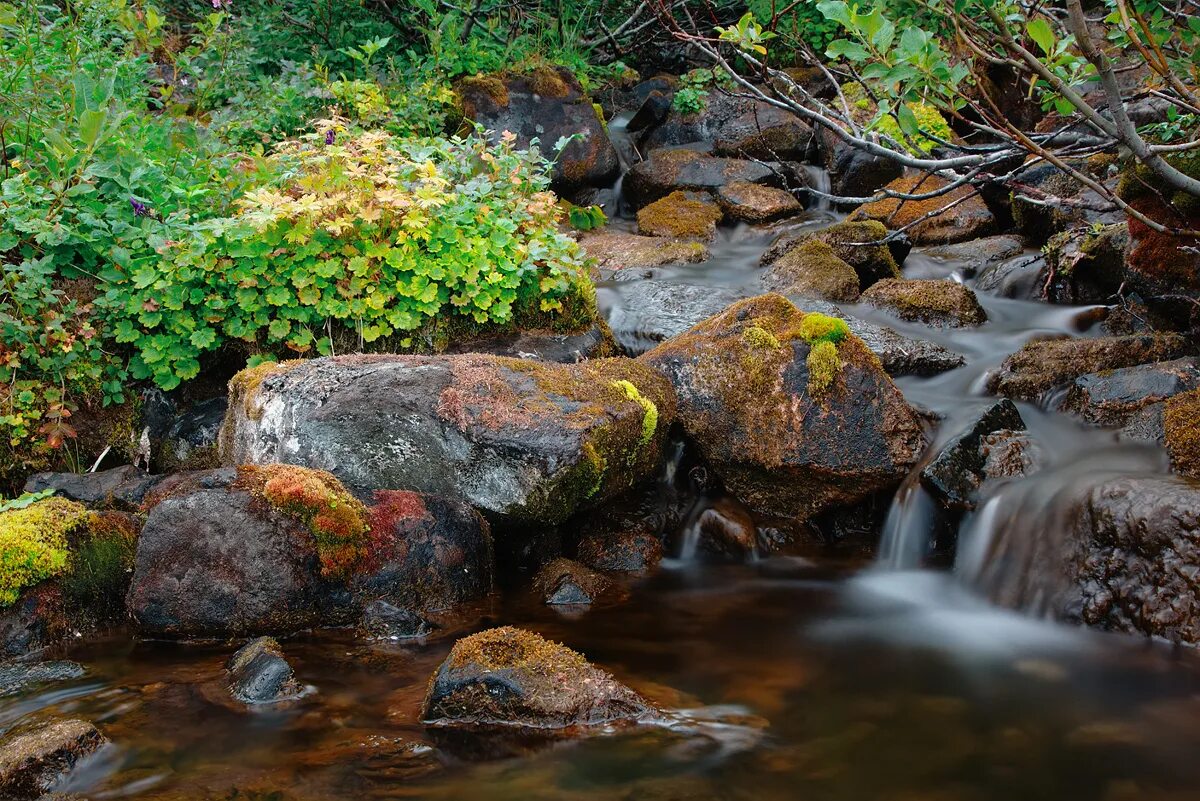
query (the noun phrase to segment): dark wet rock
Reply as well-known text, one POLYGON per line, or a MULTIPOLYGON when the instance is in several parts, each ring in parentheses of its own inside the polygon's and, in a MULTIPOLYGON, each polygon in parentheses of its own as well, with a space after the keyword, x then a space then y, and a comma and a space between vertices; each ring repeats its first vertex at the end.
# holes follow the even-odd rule
MULTIPOLYGON (((829 74, 820 67, 812 66, 810 67, 796 67, 786 68, 782 70, 790 80, 806 94, 822 99, 830 99, 836 96, 838 87, 830 78, 829 74)), ((778 79, 773 84, 778 91, 786 93, 794 91, 786 82, 778 79)), ((802 92, 795 92, 799 97, 803 97, 802 92)))
POLYGON ((433 678, 423 709, 422 719, 442 725, 494 726, 557 729, 636 721, 654 711, 650 703, 572 650, 524 630, 506 627, 488 630, 458 641, 433 678))
POLYGON ((761 223, 795 215, 803 211, 803 205, 790 193, 782 189, 746 182, 733 182, 717 189, 717 201, 727 217, 735 220, 753 223, 761 223))
POLYGON ((572 73, 562 68, 539 67, 526 75, 507 74, 479 76, 462 80, 457 85, 465 117, 478 123, 498 138, 505 130, 517 135, 517 147, 526 148, 535 137, 548 154, 560 138, 583 134, 568 145, 553 164, 552 181, 555 187, 567 191, 584 187, 606 187, 616 178, 620 168, 618 156, 595 109, 572 73))
POLYGON ((1177 335, 1146 335, 1138 336, 1032 341, 1007 358, 1000 368, 988 377, 988 392, 1034 403, 1046 392, 1068 384, 1083 375, 1185 357, 1194 353, 1194 346, 1184 337, 1177 335))
POLYGON ((810 327, 804 325, 806 315, 785 298, 773 294, 745 300, 639 358, 673 383, 679 400, 679 420, 728 489, 754 512, 789 519, 806 519, 833 507, 850 504, 900 481, 916 461, 925 445, 917 413, 908 405, 865 344, 851 334, 821 352, 836 359, 809 358, 815 347, 804 335, 817 337, 829 321, 815 316, 810 327))
POLYGON ((127 606, 141 632, 193 636, 226 636, 295 631, 320 623, 324 590, 318 558, 309 528, 295 517, 275 510, 238 486, 236 470, 220 470, 182 475, 159 492, 171 493, 151 508, 139 541, 127 606))
POLYGON ((547 605, 587 605, 593 603, 611 587, 610 582, 601 574, 577 562, 562 557, 548 563, 540 569, 534 581, 534 588, 547 605))
POLYGON ((91 508, 111 508, 133 510, 138 508, 147 494, 162 477, 152 476, 134 466, 125 466, 93 473, 40 473, 30 476, 23 490, 29 494, 53 489, 56 496, 79 502, 91 508))
POLYGON ((920 476, 923 485, 950 508, 969 509, 974 507, 980 487, 984 479, 984 465, 987 458, 983 452, 982 441, 985 436, 1002 430, 1017 431, 1025 429, 1025 424, 1012 400, 1002 399, 985 409, 971 425, 944 445, 936 457, 922 469, 920 476))
POLYGON ((220 396, 197 403, 174 417, 161 441, 157 443, 155 456, 156 472, 166 472, 215 468, 219 460, 216 453, 217 438, 228 406, 228 397, 220 396))
POLYGON ((584 534, 579 541, 576 550, 576 559, 582 564, 592 569, 609 572, 644 573, 657 567, 664 555, 662 540, 652 532, 630 528, 624 529, 599 527, 584 534))
POLYGON ((651 151, 669 146, 712 142, 715 154, 772 161, 803 159, 812 138, 812 128, 794 114, 767 103, 747 98, 741 98, 715 91, 707 95, 704 110, 693 114, 682 114, 672 109, 661 124, 649 131, 642 141, 643 150, 651 151))
POLYGON ((230 464, 291 463, 327 469, 356 491, 402 488, 463 499, 488 514, 515 521, 558 523, 584 508, 600 504, 651 474, 675 410, 670 387, 645 366, 628 359, 603 359, 567 366, 481 355, 430 357, 380 355, 325 358, 249 371, 234 379, 235 392, 223 435, 223 458, 230 464))
POLYGON ((569 364, 592 358, 603 358, 616 355, 617 347, 610 330, 602 323, 598 322, 582 332, 567 334, 535 330, 464 340, 453 343, 447 352, 456 354, 469 353, 481 353, 507 357, 565 364, 569 364))
POLYGON ((676 191, 645 206, 637 212, 638 232, 643 235, 667 238, 693 239, 707 241, 715 236, 716 226, 724 216, 721 207, 710 200, 707 194, 691 192, 676 191))
POLYGON ((52 661, 48 662, 0 662, 0 697, 22 692, 25 688, 32 685, 53 683, 77 679, 83 676, 86 672, 82 665, 68 661, 52 661))
POLYGON ((818 138, 823 166, 830 172, 832 194, 844 197, 869 197, 903 175, 903 167, 892 159, 868 154, 852 146, 822 128, 818 138))
MULTIPOLYGON (((1125 257, 1125 292, 1139 295, 1155 313, 1168 319, 1173 329, 1200 331, 1200 238, 1158 232, 1131 216, 1128 221, 1129 242, 1125 257)), ((1156 195, 1132 198, 1131 206, 1149 218, 1170 227, 1192 230, 1200 229, 1200 212, 1195 209, 1190 197, 1185 195, 1168 209, 1156 195)))
POLYGON ((437 629, 436 625, 411 609, 396 606, 386 601, 379 600, 370 603, 365 607, 360 627, 369 637, 386 640, 399 640, 425 637, 431 634, 437 629))
POLYGON ((1019 300, 1039 300, 1043 298, 1049 272, 1049 268, 1042 254, 1019 256, 983 267, 974 284, 975 290, 1007 298, 1019 300))
POLYGON ((25 591, 14 604, 0 609, 0 658, 22 657, 52 644, 60 639, 63 633, 62 606, 61 592, 51 581, 25 591))
POLYGON ((293 669, 285 658, 278 642, 271 637, 261 637, 246 644, 232 657, 226 667, 232 696, 240 702, 251 705, 278 703, 297 699, 304 694, 304 687, 295 679, 293 669))
POLYGON ((8 799, 39 799, 62 776, 70 771, 78 761, 98 750, 107 740, 93 724, 81 720, 67 719, 40 724, 37 728, 21 733, 8 735, 0 744, 0 797, 8 799))
POLYGON ((761 264, 768 265, 783 257, 796 248, 814 240, 828 245, 837 257, 851 266, 858 275, 860 285, 865 288, 884 278, 900 278, 900 272, 896 258, 888 244, 870 244, 882 241, 889 234, 883 225, 875 221, 841 222, 815 232, 804 231, 786 232, 775 239, 761 257, 761 264))
MULTIPOLYGON (((895 198, 887 198, 860 206, 851 216, 852 220, 873 219, 881 222, 891 230, 905 229, 915 245, 952 244, 981 238, 994 232, 996 221, 991 211, 978 195, 971 197, 973 190, 963 185, 941 196, 925 200, 907 201, 895 198), (957 201, 957 204, 931 217, 925 216, 957 201)), ((888 185, 892 191, 911 194, 925 194, 947 186, 947 182, 935 176, 901 177, 888 185)))
POLYGON ((1000 430, 985 435, 981 438, 980 451, 983 458, 981 489, 985 490, 996 482, 1004 480, 1020 478, 1035 472, 1045 463, 1046 456, 1041 445, 1025 431, 1017 430, 1000 430))
POLYGON ((754 162, 735 159, 715 157, 697 151, 685 149, 655 150, 647 159, 635 165, 626 176, 624 188, 640 207, 678 191, 711 192, 733 182, 747 182, 755 184, 769 184, 774 182, 774 175, 768 167, 754 162))
POLYGON ((1043 195, 1065 199, 1067 203, 1046 203, 1032 193, 1015 192, 1011 206, 1012 216, 1019 232, 1037 247, 1059 232, 1082 226, 1116 224, 1124 221, 1124 213, 1112 208, 1112 203, 1052 165, 1042 163, 1024 170, 1015 177, 1015 181, 1032 188, 1043 195))
POLYGON ((930 246, 922 249, 922 254, 941 261, 962 264, 963 274, 968 277, 975 276, 988 267, 1006 261, 1022 254, 1026 248, 1021 236, 1011 235, 997 235, 955 244, 930 246))
POLYGON ((582 237, 579 242, 589 257, 595 259, 600 270, 614 272, 627 269, 643 269, 681 263, 693 263, 705 261, 709 256, 708 248, 703 243, 675 238, 640 235, 616 231, 602 230, 582 237))
POLYGON ((821 240, 811 239, 787 251, 769 265, 761 275, 761 282, 764 288, 785 294, 830 301, 852 302, 858 299, 860 286, 858 274, 853 267, 838 257, 834 249, 821 240))
POLYGON ((1148 406, 1179 394, 1200 388, 1200 362, 1191 357, 1175 360, 1086 374, 1078 377, 1070 387, 1060 406, 1061 410, 1073 412, 1094 425, 1115 427, 1127 424, 1135 413, 1148 406))
POLYGON ((1125 223, 1098 228, 1073 229, 1054 235, 1043 249, 1050 275, 1047 285, 1047 298, 1054 303, 1079 305, 1103 303, 1119 293, 1125 278, 1125 252, 1128 242, 1128 232, 1125 223))
POLYGON ((719 497, 706 502, 693 524, 700 548, 707 552, 741 559, 755 554, 758 549, 758 528, 750 512, 736 498, 719 497))
POLYGON ((487 521, 470 505, 462 501, 408 491, 387 490, 374 492, 370 511, 372 548, 353 586, 360 597, 385 600, 419 610, 444 610, 488 596, 493 589, 494 559, 492 536, 487 521))
POLYGON ((726 288, 657 280, 640 280, 628 291, 619 293, 619 300, 608 312, 608 322, 618 342, 631 354, 637 355, 719 313, 746 296, 737 290, 726 288))
POLYGON ((626 128, 629 132, 634 133, 655 127, 665 121, 671 112, 672 104, 672 96, 669 89, 665 91, 658 89, 654 89, 647 94, 643 101, 629 121, 626 128))
POLYGON ((987 318, 973 291, 962 284, 952 280, 926 280, 886 279, 876 283, 862 294, 862 301, 878 308, 886 309, 904 320, 954 327, 977 326, 985 322, 987 318))

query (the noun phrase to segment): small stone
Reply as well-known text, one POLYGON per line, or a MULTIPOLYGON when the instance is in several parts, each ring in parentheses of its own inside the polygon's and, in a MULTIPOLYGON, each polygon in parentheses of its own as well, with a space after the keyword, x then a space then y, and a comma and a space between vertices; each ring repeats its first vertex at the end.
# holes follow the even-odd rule
POLYGON ((709 249, 699 242, 673 238, 641 235, 616 231, 600 231, 581 237, 579 243, 588 256, 596 260, 598 268, 603 271, 615 272, 630 269, 644 269, 673 264, 702 262, 709 258, 709 249))
POLYGON ((269 704, 292 700, 304 695, 304 688, 295 680, 293 670, 284 657, 279 643, 273 638, 263 637, 252 641, 240 649, 231 659, 227 666, 227 671, 230 678, 230 691, 234 698, 248 705, 269 704))
POLYGON ((751 223, 761 223, 795 215, 803 211, 803 205, 790 193, 782 189, 741 181, 726 184, 717 191, 717 200, 725 214, 733 219, 751 223))
POLYGON ((983 437, 1001 430, 1023 430, 1026 426, 1014 403, 1006 398, 994 403, 979 415, 970 427, 947 442, 932 461, 923 468, 920 475, 922 484, 949 507, 959 509, 974 508, 980 486, 983 482, 985 457, 981 447, 983 437))
POLYGON ((433 633, 438 627, 417 613, 407 608, 399 607, 385 601, 379 600, 368 604, 364 611, 361 626, 364 632, 369 636, 376 639, 389 640, 411 639, 425 637, 433 633))
POLYGON ((95 752, 107 741, 92 723, 75 719, 68 719, 47 723, 34 730, 6 738, 0 745, 0 798, 23 799, 35 799, 48 791, 59 777, 70 771, 79 760, 95 752))
POLYGON ((534 582, 535 588, 547 605, 587 605, 592 603, 609 588, 609 582, 604 576, 572 560, 560 558, 550 562, 539 571, 534 582))

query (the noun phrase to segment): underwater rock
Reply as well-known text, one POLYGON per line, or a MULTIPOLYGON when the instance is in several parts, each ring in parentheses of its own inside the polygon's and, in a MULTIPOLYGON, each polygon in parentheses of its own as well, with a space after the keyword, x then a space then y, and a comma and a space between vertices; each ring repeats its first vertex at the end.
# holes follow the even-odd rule
POLYGON ((984 480, 985 455, 982 446, 984 436, 1003 430, 1024 430, 1025 424, 1012 400, 1002 399, 987 407, 976 419, 971 426, 945 444, 934 459, 923 468, 920 475, 922 484, 950 508, 969 509, 974 507, 980 487, 984 480))
POLYGON ((637 213, 638 230, 640 234, 666 238, 693 239, 707 241, 715 237, 716 225, 722 220, 723 214, 720 206, 710 200, 706 194, 680 191, 676 191, 645 206, 637 213))
POLYGON ((988 318, 972 290, 954 280, 922 280, 886 279, 876 283, 862 294, 862 301, 878 308, 886 309, 904 320, 953 327, 968 327, 982 325, 988 318))
POLYGON ((34 663, 15 662, 0 662, 0 697, 21 692, 29 685, 51 683, 81 678, 86 672, 82 665, 68 661, 35 662, 34 663))
POLYGON ((803 521, 831 508, 851 504, 900 482, 922 453, 925 442, 918 416, 883 370, 877 357, 839 320, 818 314, 805 314, 783 296, 770 294, 743 301, 639 358, 668 378, 677 390, 680 423, 697 444, 703 456, 731 492, 755 513, 803 521))
POLYGON ((527 631, 510 627, 491 629, 458 641, 431 681, 421 718, 440 725, 561 729, 636 721, 653 711, 650 703, 572 650, 527 631))
POLYGON ((41 724, 38 728, 6 737, 0 744, 0 797, 7 799, 33 799, 41 797, 62 776, 71 770, 79 760, 95 752, 105 743, 106 739, 93 724, 78 719, 66 719, 41 724))
POLYGON ((296 681, 292 668, 285 658, 278 642, 271 637, 261 637, 246 644, 232 657, 226 667, 230 683, 230 692, 235 699, 249 705, 270 704, 294 700, 304 694, 304 688, 296 681))
POLYGON ((56 496, 79 502, 91 508, 111 508, 132 511, 138 508, 147 494, 162 477, 153 476, 134 466, 129 465, 93 473, 39 473, 28 478, 23 491, 31 494, 53 489, 56 496))
POLYGON ((563 558, 557 558, 541 568, 534 580, 534 588, 547 605, 587 605, 596 601, 610 586, 610 582, 602 575, 577 562, 563 558))
MULTIPOLYGON (((852 213, 851 220, 875 219, 882 223, 891 230, 905 229, 914 245, 950 244, 982 238, 994 232, 996 220, 982 198, 969 186, 961 186, 943 195, 925 200, 903 200, 891 197, 865 204, 852 213), (924 216, 952 203, 956 205, 928 218, 924 216)), ((887 188, 898 193, 926 194, 943 188, 949 184, 938 176, 923 175, 901 177, 888 184, 887 188)))
POLYGON ((223 434, 222 455, 226 463, 265 464, 283 462, 327 469, 356 491, 406 489, 465 500, 488 515, 515 522, 560 523, 581 509, 600 504, 652 475, 675 410, 670 386, 646 366, 629 359, 601 359, 568 366, 482 355, 433 357, 384 355, 323 358, 245 371, 232 381, 235 392, 223 434))
POLYGON ((690 149, 664 149, 651 152, 647 159, 635 165, 626 176, 624 189, 640 207, 678 191, 711 192, 731 183, 742 182, 757 184, 772 184, 775 176, 768 167, 754 162, 736 159, 715 157, 690 149))
POLYGON ((1093 425, 1113 427, 1124 426, 1140 409, 1183 393, 1200 388, 1200 363, 1194 357, 1180 359, 1080 375, 1069 388, 1059 408, 1074 413, 1093 425))
POLYGON ((419 638, 432 634, 438 627, 411 609, 396 606, 386 601, 378 600, 368 604, 364 610, 360 628, 369 637, 385 640, 397 640, 419 638))

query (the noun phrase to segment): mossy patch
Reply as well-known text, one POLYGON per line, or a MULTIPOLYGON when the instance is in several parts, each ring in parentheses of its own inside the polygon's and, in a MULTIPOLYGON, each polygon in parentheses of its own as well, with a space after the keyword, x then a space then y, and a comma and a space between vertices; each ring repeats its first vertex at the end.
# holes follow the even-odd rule
POLYGON ((34 503, 27 507, 0 513, 0 607, 9 606, 16 602, 24 590, 50 578, 63 574, 68 568, 70 536, 88 524, 90 513, 83 505, 61 498, 48 498, 34 503))
POLYGON ((986 322, 987 316, 974 293, 963 285, 951 280, 923 280, 887 279, 877 283, 863 293, 862 300, 876 307, 890 310, 902 319, 934 325, 963 326, 976 326, 986 322))
POLYGON ((86 537, 78 538, 72 545, 68 561, 68 568, 61 580, 63 595, 69 609, 81 611, 96 621, 118 619, 124 611, 124 599, 134 565, 139 530, 135 517, 118 512, 89 512, 86 523, 86 537))
POLYGON ((746 343, 756 348, 776 349, 781 346, 779 340, 769 331, 762 327, 757 325, 753 325, 744 330, 742 336, 746 343))
POLYGON ((510 100, 508 88, 501 76, 492 74, 481 74, 475 76, 463 78, 458 84, 459 94, 464 100, 464 109, 468 117, 474 116, 473 110, 469 110, 470 103, 469 98, 470 93, 477 92, 488 98, 498 107, 508 107, 510 100))
POLYGON ((1200 478, 1200 390, 1195 390, 1177 395, 1167 400, 1164 411, 1164 424, 1165 444, 1170 455, 1174 469, 1180 474, 1194 478, 1200 478))
POLYGON ((638 389, 632 382, 623 379, 613 382, 612 386, 622 392, 625 398, 637 402, 643 409, 642 433, 639 442, 641 448, 649 445, 655 435, 658 425, 658 410, 656 404, 651 400, 641 395, 638 389))
POLYGON ((637 215, 639 233, 649 235, 708 240, 714 236, 716 224, 724 217, 720 207, 695 193, 676 191, 642 208, 637 215))
POLYGON ((851 302, 858 299, 860 292, 860 282, 858 274, 853 267, 838 257, 831 245, 816 239, 809 239, 786 253, 772 264, 764 275, 763 280, 767 287, 784 293, 838 302, 851 302))
POLYGON ((459 640, 454 646, 449 657, 450 667, 459 668, 473 664, 487 671, 505 670, 528 671, 550 678, 572 674, 590 667, 586 659, 580 654, 564 646, 522 629, 506 626, 485 631, 459 640))

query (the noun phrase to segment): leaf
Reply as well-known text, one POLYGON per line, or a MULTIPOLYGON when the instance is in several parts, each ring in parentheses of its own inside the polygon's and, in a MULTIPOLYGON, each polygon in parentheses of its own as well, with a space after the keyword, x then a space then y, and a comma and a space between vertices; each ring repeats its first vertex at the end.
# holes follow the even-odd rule
POLYGON ((900 104, 896 110, 896 118, 901 131, 911 137, 919 136, 920 132, 920 125, 912 109, 906 104, 900 104))
POLYGON ((79 119, 79 136, 88 150, 95 148, 109 113, 104 109, 89 109, 82 112, 79 119))
POLYGON ((1027 31, 1030 37, 1046 55, 1052 55, 1054 50, 1055 36, 1052 28, 1048 21, 1043 17, 1036 17, 1027 23, 1027 31))

